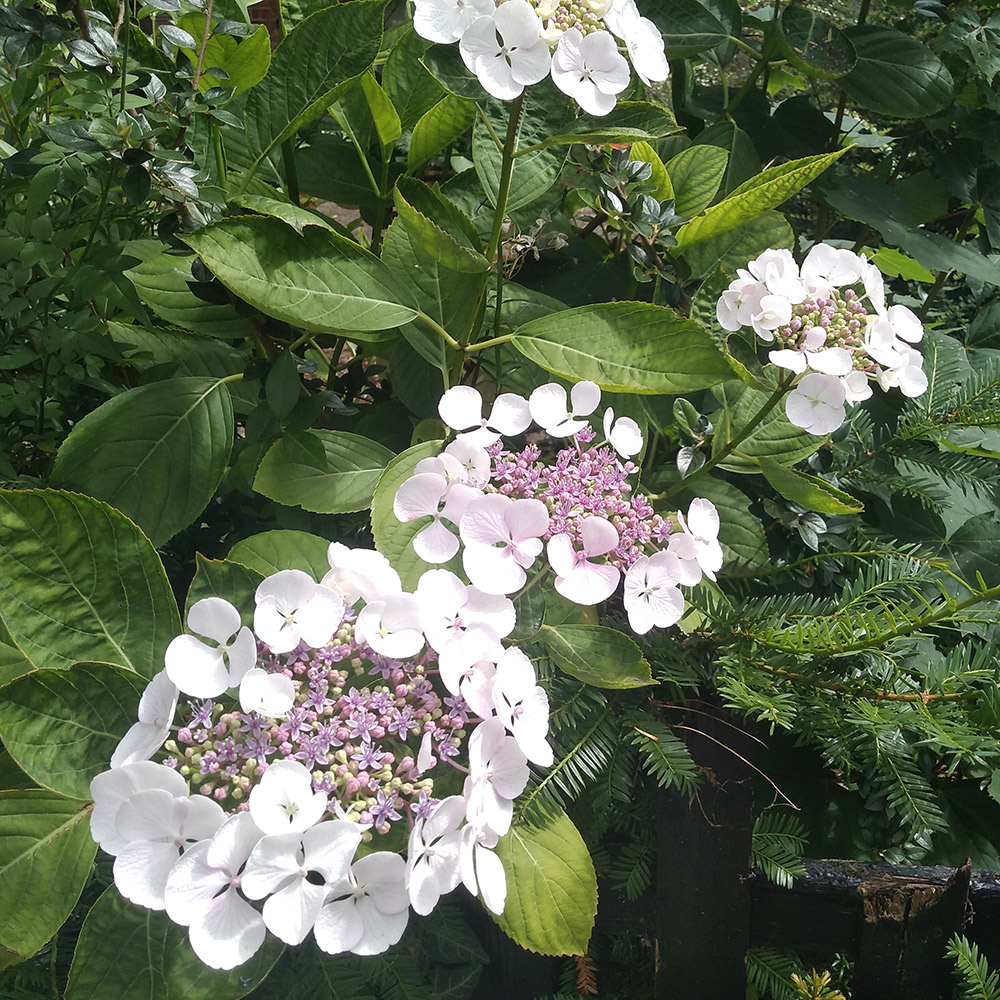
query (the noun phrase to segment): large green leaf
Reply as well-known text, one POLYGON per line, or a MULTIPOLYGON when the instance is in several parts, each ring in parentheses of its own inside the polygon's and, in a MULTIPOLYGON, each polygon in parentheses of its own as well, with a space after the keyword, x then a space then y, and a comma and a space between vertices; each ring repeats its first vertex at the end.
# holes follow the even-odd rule
POLYGON ((69 799, 44 789, 0 791, 0 898, 4 901, 0 917, 0 945, 24 958, 31 956, 49 940, 70 915, 89 876, 97 845, 91 838, 88 819, 92 804, 69 799))
POLYGON ((71 798, 89 800, 89 782, 97 774, 107 769, 114 750, 127 731, 136 721, 136 709, 146 682, 132 671, 106 663, 79 663, 66 670, 37 670, 22 677, 0 690, 0 729, 5 747, 23 770, 40 785, 71 798))
POLYGON ((399 178, 394 194, 397 213, 405 226, 423 249, 450 270, 466 273, 481 273, 489 269, 490 264, 481 251, 481 244, 472 224, 454 204, 437 189, 404 176, 399 178))
POLYGON ((838 81, 850 99, 865 109, 900 118, 920 118, 932 115, 946 106, 953 98, 953 80, 947 68, 927 46, 903 31, 884 27, 863 27, 850 29, 846 32, 856 51, 858 61, 852 71, 838 81))
POLYGON ((567 145, 581 143, 600 145, 612 143, 631 143, 639 141, 653 141, 681 131, 672 115, 667 109, 650 103, 635 101, 618 103, 608 115, 598 118, 582 115, 561 126, 555 133, 540 140, 538 145, 543 148, 556 145, 567 145))
POLYGON ((212 304, 196 297, 187 283, 193 280, 191 269, 194 256, 182 257, 165 253, 162 244, 153 240, 130 242, 126 248, 129 255, 140 259, 140 263, 124 273, 134 285, 141 300, 159 317, 174 325, 201 335, 208 335, 230 339, 247 337, 249 330, 246 320, 230 304, 212 304))
POLYGON ((845 492, 834 487, 823 479, 785 467, 768 458, 762 457, 759 461, 761 471, 774 489, 783 497, 816 512, 834 515, 857 514, 864 509, 862 502, 845 492))
POLYGON ((429 44, 408 25, 401 38, 393 45, 382 72, 382 86, 397 112, 403 130, 413 129, 418 121, 443 97, 443 90, 419 60, 429 44))
POLYGON ((369 67, 377 55, 382 35, 384 0, 356 0, 352 3, 338 4, 316 12, 299 23, 276 49, 267 77, 250 91, 245 110, 246 138, 253 157, 251 171, 278 145, 295 134, 300 127, 322 114, 340 91, 369 67))
POLYGON ((597 885, 593 865, 585 844, 577 829, 565 813, 558 812, 538 826, 515 824, 497 846, 497 853, 503 864, 507 878, 507 896, 503 915, 494 918, 503 931, 525 949, 548 955, 585 955, 592 930, 597 907, 597 885))
POLYGON ((259 986, 281 953, 283 945, 269 933, 259 953, 229 973, 211 969, 197 957, 188 942, 186 929, 171 921, 164 912, 152 911, 129 903, 111 886, 92 907, 82 927, 70 971, 64 1000, 94 1000, 99 997, 120 1000, 236 1000, 259 986))
POLYGON ((677 231, 678 245, 682 252, 688 246, 730 230, 781 204, 817 177, 847 150, 839 150, 833 152, 791 161, 766 170, 740 185, 724 199, 693 219, 677 231))
POLYGON ((407 154, 407 170, 412 173, 433 156, 444 149, 465 132, 472 124, 476 116, 475 105, 470 101, 447 93, 440 101, 424 113, 414 125, 407 154))
POLYGON ((250 568, 264 576, 286 569, 298 569, 308 573, 319 581, 330 569, 327 557, 329 541, 307 532, 292 530, 271 530, 251 536, 236 543, 230 550, 227 558, 250 568))
MULTIPOLYGON (((382 260, 394 273, 411 301, 456 339, 469 320, 470 311, 477 307, 483 279, 480 275, 451 271, 433 257, 407 229, 401 220, 397 219, 389 226, 383 243, 382 260)), ((443 372, 452 368, 452 352, 438 333, 420 321, 404 323, 401 330, 408 344, 427 361, 443 372)))
POLYGON ((11 643, 1 642, 0 647, 0 687, 21 676, 35 669, 34 664, 25 656, 23 652, 11 643))
MULTIPOLYGON (((215 33, 209 36, 204 44, 202 63, 205 69, 199 81, 199 89, 203 92, 213 87, 231 87, 238 96, 257 84, 266 76, 271 60, 270 38, 266 27, 261 23, 251 35, 239 41, 232 36, 215 33), (216 68, 223 70, 224 76, 213 72, 216 68)), ((199 37, 204 24, 204 16, 199 13, 182 18, 180 26, 199 37)), ((198 60, 198 54, 192 49, 183 49, 193 66, 198 60)))
POLYGON ((655 683, 650 672, 650 665, 635 642, 618 630, 597 625, 565 625, 541 625, 540 640, 551 657, 562 670, 589 685, 604 688, 635 688, 655 683))
POLYGON ((79 491, 110 503, 134 520, 158 547, 191 522, 202 512, 217 488, 228 463, 234 432, 232 404, 227 385, 217 379, 190 377, 157 382, 126 391, 98 407, 77 423, 59 450, 50 479, 53 486, 79 491))
POLYGON ((789 5, 783 9, 778 20, 778 30, 785 54, 791 64, 805 74, 827 79, 842 77, 853 69, 857 61, 855 48, 846 34, 811 11, 795 5, 789 5))
POLYGON ((312 226, 300 234, 275 218, 245 217, 227 219, 185 238, 224 285, 265 314, 313 332, 339 334, 345 331, 371 332, 387 330, 413 319, 417 311, 404 302, 404 295, 388 268, 379 260, 346 239, 312 226))
POLYGON ((728 151, 718 146, 699 144, 690 146, 676 155, 665 165, 674 191, 675 210, 678 215, 689 218, 695 216, 710 205, 721 185, 729 157, 728 151))
POLYGON ((393 453, 375 441, 354 434, 338 431, 308 430, 282 436, 264 456, 253 484, 257 491, 280 503, 319 513, 343 513, 364 510, 370 506, 374 490, 382 471, 393 457, 393 453))
POLYGON ((738 267, 743 267, 766 249, 791 248, 794 243, 794 232, 784 215, 777 211, 771 210, 733 229, 697 243, 688 248, 684 256, 693 277, 704 277, 719 268, 728 275, 734 275, 738 267))
MULTIPOLYGON (((566 148, 538 148, 517 158, 514 162, 507 212, 511 212, 528 205, 542 196, 556 183, 566 157, 566 148)), ((566 119, 569 101, 553 87, 540 85, 527 91, 515 138, 516 150, 538 146, 556 134, 566 119)), ((477 119, 473 132, 472 157, 476 172, 491 204, 496 205, 502 166, 502 155, 493 137, 481 119, 477 119)), ((485 104, 485 111, 496 135, 502 138, 506 135, 511 104, 490 99, 485 104)))
POLYGON ((195 558, 195 574, 186 596, 184 614, 186 619, 192 605, 198 601, 210 597, 219 597, 227 601, 240 611, 242 624, 252 627, 255 607, 255 592, 264 575, 236 561, 208 559, 198 552, 195 558))
MULTIPOLYGON (((791 423, 785 415, 783 405, 780 401, 767 414, 735 451, 719 464, 728 471, 743 473, 760 473, 758 458, 766 457, 788 467, 815 452, 821 440, 791 423)), ((738 382, 730 382, 716 389, 716 394, 724 406, 716 421, 716 432, 713 444, 715 449, 720 449, 745 428, 768 401, 769 394, 738 382)))
POLYGON ((729 34, 728 30, 714 13, 696 0, 655 0, 643 7, 643 13, 654 21, 662 34, 668 58, 675 59, 690 57, 723 43, 729 34))
POLYGON ((79 661, 105 661, 127 667, 148 678, 161 668, 166 645, 181 629, 173 594, 156 551, 143 533, 117 510, 86 496, 47 490, 0 491, 0 608, 12 637, 38 667, 65 668, 79 661))
MULTIPOLYGON (((415 588, 421 574, 432 567, 419 558, 414 552, 411 544, 413 537, 429 523, 429 519, 421 518, 408 522, 399 522, 393 511, 393 502, 399 486, 413 474, 414 468, 419 461, 439 454, 443 446, 442 440, 422 442, 406 450, 389 463, 379 480, 371 506, 372 531, 376 548, 387 557, 400 575, 404 589, 411 590, 415 588)), ((457 556, 442 567, 461 574, 461 559, 457 556)))
POLYGON ((585 306, 544 316, 519 327, 512 343, 520 352, 546 370, 576 381, 590 379, 608 391, 671 394, 713 386, 732 376, 726 360, 702 327, 664 307, 638 302, 614 302, 585 306))

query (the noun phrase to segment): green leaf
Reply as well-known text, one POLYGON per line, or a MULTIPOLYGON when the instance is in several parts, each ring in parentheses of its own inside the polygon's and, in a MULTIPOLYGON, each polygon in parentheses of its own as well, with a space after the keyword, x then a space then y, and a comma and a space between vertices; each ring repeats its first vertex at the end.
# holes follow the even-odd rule
POLYGON ((516 825, 499 841, 496 851, 506 872, 508 891, 503 915, 494 918, 504 932, 524 948, 544 955, 582 955, 586 953, 597 909, 597 884, 593 865, 585 844, 574 824, 564 813, 558 812, 547 818, 542 826, 516 825))
POLYGON ((195 574, 186 596, 184 615, 186 619, 192 605, 198 601, 210 597, 219 597, 229 602, 240 611, 243 624, 252 627, 255 605, 254 594, 264 575, 236 561, 207 559, 200 553, 195 554, 195 574))
POLYGON ((136 708, 147 682, 133 672, 107 663, 79 663, 67 670, 37 670, 12 682, 0 691, 0 724, 4 745, 22 769, 40 785, 70 798, 89 800, 89 784, 95 775, 108 769, 110 759, 119 742, 136 720, 136 708))
POLYGON ((667 162, 666 167, 674 190, 675 210, 678 215, 688 218, 695 216, 710 205, 721 185, 729 157, 727 150, 715 145, 695 144, 682 151, 667 162))
MULTIPOLYGON (((422 311, 454 336, 466 326, 470 310, 477 308, 483 278, 477 275, 452 271, 443 266, 422 247, 418 239, 409 232, 401 220, 397 219, 391 223, 383 242, 382 260, 394 273, 409 301, 414 302, 422 311)), ((436 331, 418 321, 404 324, 401 331, 408 344, 427 361, 443 372, 449 370, 453 361, 450 348, 436 331)))
POLYGON ((370 506, 375 487, 383 470, 393 457, 393 453, 376 442, 362 436, 340 431, 308 430, 282 436, 264 456, 253 484, 254 489, 277 502, 318 513, 344 513, 364 510, 370 506))
POLYGON ((440 85, 453 96, 471 101, 480 101, 484 99, 484 91, 477 77, 465 65, 457 46, 453 44, 433 44, 426 49, 420 61, 440 85))
POLYGON ((762 457, 759 461, 761 471, 773 488, 784 498, 822 514, 841 515, 860 513, 864 508, 863 503, 847 493, 832 486, 823 479, 785 467, 768 458, 762 457))
POLYGON ((35 669, 34 664, 26 657, 22 651, 11 643, 0 643, 0 687, 21 676, 35 669))
POLYGON ((541 625, 540 640, 551 657, 562 670, 585 683, 596 687, 617 689, 641 687, 655 683, 650 672, 650 665, 634 641, 615 629, 597 625, 541 625))
POLYGON ((681 252, 691 245, 734 228, 781 204, 804 187, 823 172, 847 150, 843 149, 833 152, 791 161, 766 170, 742 184, 725 198, 680 228, 676 235, 681 252))
POLYGON ((758 175, 762 168, 760 159, 748 134, 733 122, 721 121, 707 127, 695 139, 695 145, 710 145, 726 150, 729 156, 720 190, 723 195, 727 195, 742 183, 758 175))
MULTIPOLYGON (((653 142, 681 130, 668 109, 650 103, 635 101, 622 101, 608 115, 597 118, 587 115, 582 115, 561 126, 551 135, 539 140, 538 145, 542 148, 558 145, 580 144, 603 145, 614 143, 633 143, 639 141, 653 142)), ((521 146, 527 146, 528 142, 522 142, 521 146)))
POLYGON ((155 549, 143 533, 118 511, 92 498, 49 490, 0 491, 0 595, 3 620, 19 647, 40 668, 66 668, 77 662, 99 660, 128 667, 148 679, 162 667, 165 647, 181 630, 173 594, 155 549))
POLYGON ((361 84, 378 136, 380 144, 384 147, 390 147, 401 137, 402 129, 399 116, 391 101, 377 81, 372 73, 368 72, 361 77, 361 84))
POLYGON ((236 200, 237 204, 257 214, 271 217, 281 220, 301 234, 307 226, 315 226, 339 232, 343 235, 346 231, 338 228, 331 219, 315 211, 280 200, 259 195, 244 194, 236 200))
POLYGON ((228 463, 234 434, 232 403, 226 384, 212 378, 177 378, 129 389, 92 411, 76 424, 58 451, 50 479, 53 486, 79 491, 110 503, 135 521, 158 547, 199 516, 215 492, 228 463))
POLYGON ((248 95, 245 114, 246 135, 252 156, 251 173, 274 148, 293 135, 305 124, 322 114, 340 92, 371 65, 378 52, 382 35, 384 0, 357 0, 349 4, 338 4, 316 12, 297 25, 275 50, 268 75, 248 95))
POLYGON ((857 61, 855 48, 846 34, 811 11, 795 5, 789 5, 782 10, 778 20, 778 29, 784 53, 791 65, 807 75, 825 79, 832 79, 842 77, 853 69, 857 61))
POLYGON ((448 94, 421 116, 413 127, 407 157, 407 171, 413 173, 429 159, 444 149, 467 131, 475 119, 477 113, 473 102, 448 94))
MULTIPOLYGON (((202 65, 206 68, 197 84, 202 93, 215 86, 233 87, 236 95, 241 94, 258 84, 267 74, 271 60, 270 36, 265 25, 259 25, 253 33, 239 41, 232 36, 216 34, 210 35, 205 45, 202 65), (225 77, 218 76, 211 71, 218 67, 226 73, 225 77)), ((200 14, 188 15, 197 27, 198 38, 204 24, 204 16, 200 14)), ((193 65, 198 62, 198 55, 194 50, 184 49, 185 53, 193 65)))
POLYGON ((265 577, 284 569, 298 569, 308 573, 318 581, 330 570, 327 554, 329 544, 327 540, 307 532, 291 530, 271 530, 251 536, 238 542, 230 549, 227 558, 248 567, 265 577))
POLYGON ((219 222, 185 238, 224 285, 263 313, 312 332, 340 334, 345 331, 371 332, 387 330, 413 319, 417 310, 402 303, 403 295, 389 270, 378 259, 337 234, 312 227, 299 234, 278 220, 260 217, 238 217, 219 222))
POLYGON ((590 379, 607 391, 676 394, 716 385, 732 375, 725 358, 702 327, 664 307, 638 302, 613 302, 585 306, 544 316, 519 327, 512 342, 517 350, 544 369, 575 381, 590 379))
POLYGON ((188 942, 186 929, 172 922, 165 912, 151 911, 129 903, 111 886, 95 903, 84 922, 74 956, 64 1000, 92 1000, 98 996, 126 1000, 237 1000, 259 986, 281 953, 283 945, 269 934, 259 952, 247 962, 228 972, 211 969, 196 956, 188 942))
MULTIPOLYGON (((759 458, 770 458, 783 465, 790 466, 814 453, 823 440, 788 422, 782 403, 778 403, 731 455, 720 463, 720 468, 739 473, 760 473, 759 458)), ((716 432, 713 442, 713 450, 720 450, 752 420, 768 400, 770 394, 737 382, 730 382, 714 390, 724 408, 715 419, 716 432)))
MULTIPOLYGON (((794 243, 794 232, 784 215, 774 210, 764 213, 756 218, 733 229, 695 244, 686 250, 684 257, 693 277, 702 277, 720 268, 728 275, 734 275, 738 267, 743 267, 766 249, 791 248, 794 243)), ((712 310, 714 316, 714 302, 712 310)))
MULTIPOLYGON (((556 183, 567 153, 566 149, 539 148, 515 158, 507 207, 508 214, 528 205, 541 197, 556 183)), ((554 88, 539 85, 527 93, 515 136, 515 149, 543 146, 564 122, 569 101, 554 88)), ((473 131, 472 156, 474 167, 491 205, 496 205, 502 166, 502 154, 483 121, 477 118, 473 131)), ((497 136, 502 139, 506 135, 510 104, 490 99, 483 106, 497 136)))
POLYGON ((696 0, 669 0, 669 2, 652 5, 642 12, 649 16, 661 31, 668 59, 688 58, 722 43, 727 39, 729 32, 720 20, 709 10, 696 0))
POLYGON ((407 26, 401 38, 393 45, 382 72, 382 84, 398 115, 403 130, 413 129, 419 120, 441 100, 444 91, 419 60, 428 46, 427 42, 413 31, 412 26, 407 26))
POLYGON ((544 617, 545 609, 545 589, 541 586, 535 585, 523 590, 513 598, 515 613, 515 626, 509 637, 512 642, 522 642, 532 638, 538 633, 544 617))
POLYGON ((930 116, 947 106, 953 97, 953 80, 947 68, 926 45, 900 30, 881 27, 850 28, 846 33, 853 44, 857 54, 857 63, 853 70, 837 82, 851 100, 864 108, 898 118, 920 118, 930 116))
POLYGON ((632 143, 629 149, 629 160, 649 163, 651 171, 649 182, 653 187, 652 196, 661 201, 669 199, 674 199, 675 195, 668 173, 655 148, 646 141, 637 141, 632 143))
MULTIPOLYGON (((416 555, 411 544, 413 537, 429 523, 428 519, 421 518, 408 522, 399 522, 393 511, 393 502, 399 486, 413 474, 414 468, 419 461, 439 454, 443 446, 443 440, 432 440, 416 445, 403 452, 388 464, 378 482, 371 505, 372 531, 376 548, 387 557, 401 577, 404 590, 414 590, 421 574, 431 567, 416 555)), ((441 567, 461 574, 461 559, 457 556, 441 567)))
POLYGON ((481 252, 478 238, 472 224, 453 203, 441 194, 440 190, 402 175, 397 182, 394 197, 397 212, 403 223, 423 249, 450 270, 466 273, 482 273, 489 269, 490 263, 481 252))
POLYGON ((26 959, 34 954, 51 938, 70 915, 89 876, 97 846, 90 836, 88 817, 93 807, 42 789, 0 791, 0 898, 6 902, 0 920, 0 945, 26 959))
POLYGON ((157 316, 171 324, 204 336, 209 335, 228 339, 245 338, 249 331, 246 320, 229 304, 210 304, 196 297, 187 284, 192 280, 191 265, 195 257, 181 257, 163 252, 163 245, 157 241, 134 241, 126 244, 126 253, 130 256, 140 258, 141 263, 124 272, 134 286, 139 297, 157 316))

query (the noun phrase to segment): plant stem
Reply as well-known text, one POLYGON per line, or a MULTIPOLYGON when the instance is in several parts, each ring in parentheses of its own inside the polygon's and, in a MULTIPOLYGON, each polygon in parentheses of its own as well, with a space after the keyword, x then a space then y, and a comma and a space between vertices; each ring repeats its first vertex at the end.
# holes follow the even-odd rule
POLYGON ((281 145, 282 159, 286 190, 289 201, 297 207, 300 205, 300 198, 298 180, 294 154, 294 138, 288 138, 281 145))
POLYGON ((389 167, 391 156, 391 147, 383 146, 381 152, 381 172, 378 187, 378 201, 376 217, 373 227, 372 241, 370 249, 373 254, 378 255, 383 237, 383 231, 387 209, 388 194, 389 167))
MULTIPOLYGON (((936 278, 917 314, 920 320, 924 321, 930 306, 937 297, 945 283, 954 270, 953 268, 939 273, 936 278)), ((971 205, 968 210, 955 236, 954 242, 961 243, 974 222, 978 209, 978 205, 971 205)))
POLYGON ((217 122, 211 121, 211 132, 217 172, 220 186, 226 199, 228 200, 228 181, 222 142, 221 131, 217 122))
MULTIPOLYGON (((493 262, 500 245, 503 227, 506 217, 506 210, 513 170, 514 148, 523 101, 523 93, 512 104, 506 137, 502 151, 503 155, 498 190, 495 219, 489 241, 484 254, 489 262, 493 262)), ((498 274, 502 269, 502 261, 497 262, 498 274)), ((499 299, 495 308, 500 309, 499 299)))
POLYGON ((207 45, 211 32, 211 20, 214 4, 214 0, 208 0, 205 11, 205 21, 201 43, 199 48, 193 81, 194 89, 198 88, 204 64, 205 53, 207 45))
POLYGON ((752 434, 786 393, 795 377, 793 372, 782 378, 771 395, 757 412, 744 426, 721 450, 688 476, 676 483, 661 494, 650 496, 650 499, 665 499, 689 488, 692 482, 712 469, 734 452, 738 446, 752 434))
POLYGON ((925 691, 914 693, 885 692, 867 685, 853 686, 787 670, 761 663, 752 662, 752 666, 777 676, 783 677, 798 683, 827 691, 834 691, 878 701, 883 700, 926 703, 937 700, 957 700, 962 698, 963 694, 959 692, 951 692, 933 693, 925 691))
POLYGON ((122 42, 122 56, 119 112, 125 113, 129 47, 129 43, 131 31, 131 0, 123 0, 122 6, 124 35, 122 42))
POLYGON ((416 316, 432 329, 453 349, 457 351, 462 351, 462 345, 451 336, 440 324, 427 314, 418 310, 416 316))
MULTIPOLYGON (((498 346, 508 342, 516 336, 512 333, 495 336, 487 340, 477 342, 466 347, 464 353, 469 354, 483 350, 492 347, 498 346)), ((496 315, 499 315, 499 310, 496 310, 496 315)))

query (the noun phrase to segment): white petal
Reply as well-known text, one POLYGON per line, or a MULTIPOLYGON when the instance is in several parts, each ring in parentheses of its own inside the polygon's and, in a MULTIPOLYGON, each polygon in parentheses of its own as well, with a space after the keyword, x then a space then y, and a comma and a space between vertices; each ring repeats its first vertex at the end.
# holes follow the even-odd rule
MULTIPOLYGON (((460 385, 451 387, 442 395, 438 405, 438 412, 443 422, 451 428, 461 431, 480 424, 482 419, 482 395, 473 387, 460 385)), ((473 28, 485 20, 493 20, 489 18, 482 18, 473 24, 473 28)), ((465 34, 469 36, 470 27, 465 34)), ((466 44, 464 35, 462 45, 466 44)))
POLYGON ((549 383, 534 389, 529 398, 529 406, 530 414, 535 423, 544 429, 554 426, 567 419, 569 415, 566 392, 564 388, 556 383, 549 383))
POLYGON ((594 412, 600 403, 601 391, 598 385, 591 381, 582 381, 577 383, 572 387, 570 396, 573 414, 577 416, 588 415, 594 412))
POLYGON ((189 927, 189 940, 194 951, 203 962, 210 967, 222 970, 232 969, 248 961, 263 945, 266 935, 265 925, 260 913, 238 894, 235 889, 229 889, 212 903, 189 927))
POLYGON ((506 435, 516 435, 521 433, 529 426, 531 419, 527 401, 520 396, 512 393, 503 393, 498 396, 493 405, 488 421, 488 425, 506 435))
POLYGON ((188 610, 187 623, 189 630, 200 635, 214 639, 219 643, 226 643, 241 627, 240 612, 229 602, 219 597, 210 597, 198 601, 188 610))
POLYGON ((167 676, 178 689, 191 697, 200 698, 211 698, 221 694, 229 687, 229 674, 222 650, 213 648, 191 635, 181 635, 174 638, 166 649, 164 659, 167 676))
POLYGON ((292 883, 267 898, 263 907, 262 916, 267 929, 286 944, 299 945, 312 929, 320 912, 326 892, 326 885, 313 885, 304 878, 296 878, 292 883))

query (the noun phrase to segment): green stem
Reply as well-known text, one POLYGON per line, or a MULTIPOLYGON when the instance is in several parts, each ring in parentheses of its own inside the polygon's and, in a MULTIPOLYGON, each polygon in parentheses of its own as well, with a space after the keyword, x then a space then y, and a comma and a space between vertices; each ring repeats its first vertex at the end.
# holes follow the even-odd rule
POLYGON ((288 138, 281 144, 282 160, 285 179, 286 191, 290 202, 296 206, 300 206, 300 194, 294 152, 294 138, 288 138))
POLYGON ((218 384, 226 384, 238 382, 244 380, 244 373, 237 373, 223 377, 218 380, 218 384))
POLYGON ((794 372, 783 377, 771 395, 757 412, 731 440, 716 454, 709 459, 699 468, 660 494, 651 496, 650 499, 666 499, 690 487, 691 483, 707 473, 734 452, 757 428, 787 392, 796 376, 794 372))
POLYGON ((96 236, 108 201, 109 193, 114 171, 114 162, 107 163, 108 171, 103 185, 97 210, 86 245, 80 258, 80 262, 86 259, 96 236))
POLYGON ((418 310, 417 313, 417 318, 421 320, 432 329, 453 349, 457 351, 462 351, 462 345, 454 338, 438 323, 433 318, 418 310))
POLYGON ((750 75, 744 83, 733 99, 726 107, 726 114, 731 115, 734 111, 750 93, 759 77, 768 65, 768 61, 765 55, 761 54, 757 63, 754 67, 750 75))
POLYGON ((383 146, 381 152, 382 161, 380 179, 378 187, 378 202, 370 249, 373 254, 378 255, 383 237, 383 231, 387 211, 388 197, 389 168, 391 157, 391 147, 383 146))
POLYGON ((211 121, 211 133, 217 172, 220 186, 227 201, 228 199, 228 180, 222 142, 221 131, 217 122, 211 121))
MULTIPOLYGON (((937 297, 948 278, 952 273, 954 268, 939 272, 936 278, 917 314, 920 320, 924 321, 931 305, 937 297)), ((973 225, 978 209, 978 205, 971 205, 968 210, 954 238, 954 242, 961 243, 973 225)))
MULTIPOLYGON (((502 150, 503 155, 493 228, 485 252, 486 259, 492 263, 499 249, 512 177, 514 154, 514 148, 523 101, 523 93, 512 104, 506 137, 502 150)), ((498 272, 502 269, 502 261, 497 262, 498 272)), ((501 304, 499 300, 495 305, 498 311, 501 304)))
MULTIPOLYGON (((469 354, 506 343, 514 339, 515 334, 511 333, 496 336, 492 338, 469 345, 465 349, 465 353, 469 354)), ((498 316, 501 312, 497 309, 494 313, 498 316)))
POLYGON ((477 112, 488 132, 493 139, 498 150, 502 152, 504 148, 504 144, 500 139, 497 133, 481 105, 477 104, 476 107, 477 112))

